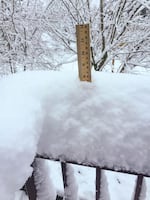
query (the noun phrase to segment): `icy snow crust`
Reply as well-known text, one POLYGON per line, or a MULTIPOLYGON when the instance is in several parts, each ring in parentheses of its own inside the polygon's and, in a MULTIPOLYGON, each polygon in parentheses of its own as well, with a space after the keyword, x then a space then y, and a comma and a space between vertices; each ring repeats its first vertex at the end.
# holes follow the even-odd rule
POLYGON ((46 154, 54 158, 64 158, 77 161, 81 163, 93 163, 102 166, 114 167, 112 166, 122 167, 127 170, 133 170, 139 172, 150 173, 150 144, 150 78, 138 75, 116 74, 109 74, 97 72, 93 73, 93 78, 92 83, 82 82, 79 81, 76 73, 69 71, 63 71, 39 72, 28 72, 6 77, 0 80, 0 157, 1 161, 0 168, 0 187, 1 199, 5 200, 9 200, 13 199, 14 192, 21 188, 32 172, 31 164, 36 153, 42 154, 46 154))

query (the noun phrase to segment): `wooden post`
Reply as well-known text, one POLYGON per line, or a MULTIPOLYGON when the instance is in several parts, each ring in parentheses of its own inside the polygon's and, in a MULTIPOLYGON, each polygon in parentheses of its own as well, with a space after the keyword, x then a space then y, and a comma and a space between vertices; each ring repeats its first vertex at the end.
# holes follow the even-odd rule
POLYGON ((143 175, 138 175, 136 183, 135 193, 134 196, 134 200, 140 200, 140 196, 142 188, 143 179, 143 175))
POLYGON ((62 176, 63 178, 64 190, 67 186, 68 188, 67 175, 67 164, 65 162, 61 162, 62 176))
POLYGON ((67 164, 65 162, 61 162, 62 175, 63 179, 64 191, 64 195, 63 199, 66 200, 70 200, 70 197, 67 192, 68 183, 67 168, 67 164))
POLYGON ((34 182, 34 175, 32 174, 31 178, 30 176, 25 185, 25 191, 28 196, 29 200, 36 200, 37 198, 37 192, 34 182))
POLYGON ((29 200, 36 200, 37 198, 37 190, 35 185, 34 176, 34 170, 36 163, 36 158, 31 165, 33 168, 33 172, 31 176, 32 177, 29 177, 25 184, 21 189, 21 190, 25 191, 26 195, 28 196, 29 200))
POLYGON ((101 169, 98 167, 96 167, 96 194, 95 198, 96 200, 100 200, 101 190, 101 169))
POLYGON ((87 81, 91 82, 91 67, 90 50, 90 37, 89 28, 89 24, 85 24, 81 25, 76 25, 76 29, 77 43, 78 63, 79 77, 81 81, 87 81))

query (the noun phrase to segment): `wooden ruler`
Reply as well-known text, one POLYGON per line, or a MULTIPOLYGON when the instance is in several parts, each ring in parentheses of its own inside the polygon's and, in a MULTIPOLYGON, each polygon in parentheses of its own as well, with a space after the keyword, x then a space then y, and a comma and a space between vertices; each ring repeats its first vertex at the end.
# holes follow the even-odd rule
POLYGON ((83 25, 76 25, 76 29, 77 43, 78 63, 79 75, 80 80, 83 81, 87 81, 91 82, 91 70, 90 53, 90 39, 89 28, 89 24, 85 24, 83 25))

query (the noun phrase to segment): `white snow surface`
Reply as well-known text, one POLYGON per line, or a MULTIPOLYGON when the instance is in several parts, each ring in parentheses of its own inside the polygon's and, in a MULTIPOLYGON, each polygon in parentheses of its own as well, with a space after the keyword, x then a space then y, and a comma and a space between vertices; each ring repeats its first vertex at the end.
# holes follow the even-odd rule
POLYGON ((128 170, 133 170, 139 172, 150 173, 150 169, 149 165, 150 161, 150 147, 149 143, 150 139, 150 78, 146 76, 122 74, 116 74, 93 72, 92 77, 92 83, 84 82, 79 81, 77 73, 70 70, 63 70, 59 71, 51 71, 29 72, 21 73, 4 77, 0 80, 0 157, 1 161, 0 168, 0 189, 1 199, 6 200, 10 200, 14 198, 14 193, 22 187, 27 179, 32 173, 32 169, 30 166, 36 153, 42 154, 46 154, 54 158, 58 158, 78 161, 80 163, 93 163, 98 165, 111 167, 115 166, 118 168, 122 167, 128 170))
POLYGON ((41 159, 36 159, 34 169, 34 176, 35 184, 37 192, 37 200, 56 200, 56 191, 54 187, 51 178, 47 175, 50 173, 50 169, 46 161, 41 159))

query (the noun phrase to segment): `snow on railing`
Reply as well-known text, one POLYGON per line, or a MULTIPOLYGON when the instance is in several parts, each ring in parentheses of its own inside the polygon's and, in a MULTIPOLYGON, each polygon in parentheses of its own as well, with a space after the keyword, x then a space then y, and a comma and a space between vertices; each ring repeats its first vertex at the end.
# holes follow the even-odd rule
MULTIPOLYGON (((115 168, 117 167, 111 168, 110 168, 106 166, 100 167, 101 166, 96 166, 93 164, 79 163, 75 161, 61 160, 63 159, 55 158, 51 158, 47 156, 37 155, 36 158, 37 158, 55 161, 59 161, 61 164, 62 175, 64 188, 64 197, 61 198, 67 200, 69 200, 76 199, 71 196, 71 195, 75 195, 72 193, 71 194, 69 189, 68 191, 68 187, 70 187, 70 180, 69 182, 70 176, 70 164, 81 165, 81 166, 92 167, 96 169, 95 188, 95 200, 101 200, 101 187, 103 183, 102 182, 102 170, 107 170, 111 171, 124 173, 134 175, 138 176, 137 177, 134 194, 133 200, 140 200, 140 196, 142 191, 142 186, 144 178, 145 177, 150 177, 150 174, 139 173, 135 171, 129 171, 125 169, 121 168, 115 168)), ((33 174, 28 180, 23 188, 28 196, 29 198, 29 200, 36 200, 37 198, 37 191, 34 182, 34 172, 33 174)), ((61 199, 60 197, 55 200, 60 199, 61 199)), ((34 168, 34 163, 33 166, 34 168)), ((73 192, 72 188, 71 189, 73 192)))

